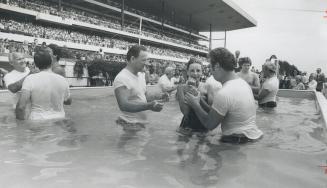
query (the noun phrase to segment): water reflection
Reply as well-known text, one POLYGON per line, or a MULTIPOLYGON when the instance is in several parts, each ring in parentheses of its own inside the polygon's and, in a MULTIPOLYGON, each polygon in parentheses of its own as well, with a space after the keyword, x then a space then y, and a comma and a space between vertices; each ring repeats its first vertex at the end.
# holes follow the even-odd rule
POLYGON ((196 185, 207 186, 214 185, 218 183, 221 171, 220 170, 223 165, 223 158, 220 153, 230 152, 234 157, 237 156, 235 162, 246 156, 240 150, 239 145, 228 144, 222 143, 212 143, 211 139, 217 141, 217 137, 211 138, 210 137, 198 136, 193 135, 193 136, 178 135, 176 144, 178 148, 176 152, 179 157, 179 165, 182 170, 188 175, 189 181, 196 185))

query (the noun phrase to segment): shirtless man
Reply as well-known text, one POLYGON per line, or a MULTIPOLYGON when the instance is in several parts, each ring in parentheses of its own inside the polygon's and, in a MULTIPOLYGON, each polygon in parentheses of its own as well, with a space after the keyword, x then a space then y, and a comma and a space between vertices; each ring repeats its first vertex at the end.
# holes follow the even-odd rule
POLYGON ((261 85, 260 84, 259 78, 257 74, 250 71, 250 68, 252 63, 250 58, 246 57, 243 57, 239 59, 239 63, 241 67, 242 68, 240 72, 237 73, 238 76, 246 81, 251 87, 252 88, 257 88, 261 85))

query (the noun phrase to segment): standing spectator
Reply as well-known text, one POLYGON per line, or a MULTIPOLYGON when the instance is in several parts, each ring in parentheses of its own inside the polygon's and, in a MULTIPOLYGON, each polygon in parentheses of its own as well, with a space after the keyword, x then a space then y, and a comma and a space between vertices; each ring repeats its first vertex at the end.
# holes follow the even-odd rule
POLYGON ((317 83, 315 79, 314 80, 314 76, 312 73, 309 78, 308 88, 306 89, 310 90, 314 90, 315 92, 317 85, 317 83))
POLYGON ((293 88, 296 90, 305 90, 305 86, 302 81, 302 76, 301 75, 297 75, 296 77, 296 81, 297 85, 293 88))
POLYGON ((319 68, 315 71, 317 72, 316 76, 317 86, 316 91, 317 91, 321 92, 323 88, 323 84, 325 81, 325 77, 324 73, 321 72, 321 68, 319 68))
POLYGON ((302 81, 304 85, 307 85, 309 81, 309 78, 307 76, 307 72, 303 72, 301 75, 302 77, 302 81))
POLYGON ((235 68, 235 72, 239 72, 241 69, 241 65, 239 63, 240 51, 238 50, 236 51, 235 52, 236 65, 239 66, 235 68))

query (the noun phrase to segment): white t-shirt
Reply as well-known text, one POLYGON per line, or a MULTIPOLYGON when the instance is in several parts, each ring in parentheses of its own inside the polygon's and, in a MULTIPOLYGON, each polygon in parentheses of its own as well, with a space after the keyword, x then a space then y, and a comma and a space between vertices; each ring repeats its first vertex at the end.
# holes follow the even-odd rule
POLYGON ((317 85, 317 83, 314 79, 312 80, 308 83, 308 90, 314 90, 315 92, 317 85))
POLYGON ((31 120, 44 120, 51 119, 64 118, 65 114, 63 106, 63 102, 70 97, 69 85, 65 78, 59 75, 54 73, 50 70, 51 71, 42 71, 38 73, 27 76, 23 83, 22 90, 28 90, 31 94, 31 112, 29 118, 31 120))
MULTIPOLYGON (((137 76, 135 75, 125 68, 116 76, 116 77, 113 84, 115 89, 124 86, 128 89, 128 96, 129 94, 128 100, 133 101, 146 103, 147 101, 145 93, 146 93, 146 87, 145 74, 139 72, 137 76)), ((145 112, 139 112, 133 113, 122 111, 123 114, 119 117, 130 123, 147 123, 146 121, 147 117, 145 112)))
POLYGON ((158 81, 158 85, 162 92, 164 92, 168 89, 172 88, 175 84, 174 85, 174 81, 173 77, 170 81, 168 78, 166 74, 165 74, 161 76, 158 81))
POLYGON ((276 102, 276 97, 279 87, 279 81, 277 77, 275 76, 272 77, 267 79, 266 79, 263 84, 261 89, 265 89, 269 91, 269 94, 264 98, 259 101, 259 104, 261 104, 269 102, 276 102))
MULTIPOLYGON (((7 87, 12 84, 22 79, 27 76, 30 72, 29 68, 27 67, 26 67, 24 72, 20 72, 15 70, 13 70, 4 76, 4 80, 7 87)), ((20 92, 18 92, 14 93, 10 92, 12 100, 13 108, 16 108, 16 105, 20 97, 20 92)))
POLYGON ((222 134, 225 135, 239 134, 243 134, 251 139, 257 139, 263 135, 262 131, 257 128, 256 123, 256 107, 255 102, 252 91, 250 87, 247 82, 240 78, 232 80, 225 82, 222 87, 215 96, 212 108, 214 110, 220 115, 225 116, 221 123, 222 134))
POLYGON ((218 90, 222 88, 222 84, 216 80, 215 79, 213 76, 212 76, 208 77, 208 78, 205 83, 204 86, 205 91, 202 92, 205 94, 212 93, 214 97, 215 93, 217 93, 218 91, 218 90))

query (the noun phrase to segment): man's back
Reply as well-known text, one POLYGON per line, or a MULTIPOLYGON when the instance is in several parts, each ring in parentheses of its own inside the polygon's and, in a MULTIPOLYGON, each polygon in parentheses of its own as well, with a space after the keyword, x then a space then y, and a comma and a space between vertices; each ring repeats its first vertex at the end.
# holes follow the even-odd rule
POLYGON ((245 134, 248 138, 255 139, 259 138, 263 134, 256 126, 255 119, 256 121, 256 107, 251 88, 246 84, 244 80, 240 79, 235 79, 224 83, 223 87, 218 92, 215 97, 213 107, 217 112, 225 117, 222 122, 222 127, 223 135, 240 134, 245 134))
POLYGON ((23 84, 22 90, 26 90, 30 91, 32 105, 30 117, 29 119, 44 119, 61 118, 65 117, 65 113, 63 108, 63 104, 64 100, 68 99, 70 94, 69 91, 69 87, 68 83, 65 78, 61 76, 50 71, 42 71, 36 74, 30 75, 26 78, 23 84))

